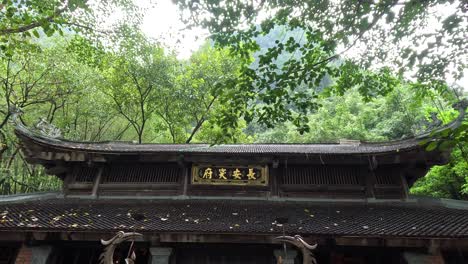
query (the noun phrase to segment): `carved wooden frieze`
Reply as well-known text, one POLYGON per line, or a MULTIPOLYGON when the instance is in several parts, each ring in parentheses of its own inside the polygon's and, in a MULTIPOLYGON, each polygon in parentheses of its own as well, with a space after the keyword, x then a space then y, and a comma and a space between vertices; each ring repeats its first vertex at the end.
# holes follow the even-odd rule
POLYGON ((268 186, 268 167, 265 165, 243 165, 239 166, 233 165, 218 165, 202 164, 192 165, 192 173, 191 182, 192 184, 211 185, 232 185, 255 186, 268 186))

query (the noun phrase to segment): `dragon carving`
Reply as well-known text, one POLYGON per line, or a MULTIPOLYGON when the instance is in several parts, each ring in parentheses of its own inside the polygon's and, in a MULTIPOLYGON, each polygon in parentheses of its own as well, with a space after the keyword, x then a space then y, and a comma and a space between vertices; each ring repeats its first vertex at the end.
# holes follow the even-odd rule
POLYGON ((317 262, 312 250, 314 250, 317 248, 317 244, 311 245, 304 241, 304 239, 299 235, 295 235, 294 237, 290 236, 280 236, 275 238, 275 240, 291 244, 298 248, 301 252, 303 257, 303 264, 317 264, 317 262))
MULTIPOLYGON (((142 234, 133 232, 126 233, 120 230, 114 237, 109 240, 101 240, 101 244, 105 246, 104 250, 99 257, 99 264, 114 264, 114 260, 113 258, 114 252, 117 246, 121 243, 125 241, 135 240, 137 238, 142 237, 142 234)), ((136 255, 133 250, 131 254, 125 260, 126 264, 135 264, 136 255)), ((132 248, 129 249, 132 250, 132 248)))

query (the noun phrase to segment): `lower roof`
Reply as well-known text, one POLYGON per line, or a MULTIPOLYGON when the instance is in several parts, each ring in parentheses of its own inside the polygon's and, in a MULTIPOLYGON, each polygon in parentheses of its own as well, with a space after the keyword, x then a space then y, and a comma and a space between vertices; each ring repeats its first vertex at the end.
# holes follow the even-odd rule
POLYGON ((218 234, 241 234, 274 235, 283 233, 283 228, 278 222, 278 218, 286 218, 288 222, 284 227, 286 234, 293 234, 327 236, 390 237, 447 238, 468 238, 468 210, 448 208, 441 206, 425 206, 415 203, 402 202, 384 203, 325 203, 294 201, 199 200, 89 200, 66 198, 53 198, 44 200, 32 201, 0 202, 0 231, 42 231, 53 232, 72 231, 95 232, 123 230, 140 232, 218 234), (144 219, 139 221, 132 219, 136 215, 143 215, 144 219))

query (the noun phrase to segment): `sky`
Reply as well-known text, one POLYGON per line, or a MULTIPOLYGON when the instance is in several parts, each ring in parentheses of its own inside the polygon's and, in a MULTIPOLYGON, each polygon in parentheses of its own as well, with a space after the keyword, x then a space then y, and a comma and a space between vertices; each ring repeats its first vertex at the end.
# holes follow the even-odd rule
MULTIPOLYGON (((189 30, 185 29, 186 25, 180 20, 180 12, 177 6, 170 0, 157 0, 151 7, 146 0, 136 0, 138 5, 147 8, 146 14, 143 21, 142 30, 146 35, 161 42, 167 47, 169 47, 176 51, 179 59, 188 59, 192 53, 198 49, 205 41, 209 34, 207 30, 200 28, 193 28, 189 30)), ((465 92, 468 92, 468 69, 464 69, 464 78, 457 81, 457 84, 463 87, 465 92)), ((446 80, 450 83, 451 83, 451 80, 446 80)))
MULTIPOLYGON (((169 0, 157 0, 153 7, 149 7, 143 21, 142 30, 146 35, 160 41, 167 46, 173 48, 177 52, 180 59, 186 59, 203 44, 205 40, 209 35, 208 31, 200 28, 196 28, 188 30, 183 28, 187 27, 180 20, 180 15, 178 7, 169 0)), ((138 2, 144 2, 144 0, 138 0, 138 2)), ((140 4, 143 6, 146 4, 140 4)))

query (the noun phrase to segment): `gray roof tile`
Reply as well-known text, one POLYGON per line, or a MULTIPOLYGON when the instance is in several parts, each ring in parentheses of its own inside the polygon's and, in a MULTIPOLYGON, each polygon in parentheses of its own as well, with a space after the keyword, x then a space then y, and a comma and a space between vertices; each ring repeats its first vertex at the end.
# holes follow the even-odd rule
POLYGON ((134 200, 91 200, 61 199, 57 198, 38 202, 0 203, 0 231, 25 230, 59 231, 80 230, 90 232, 136 229, 140 232, 215 233, 240 233, 279 234, 283 229, 274 222, 279 217, 289 218, 289 224, 285 224, 285 232, 291 234, 316 235, 334 235, 372 237, 378 236, 393 237, 454 238, 468 238, 468 211, 441 207, 424 207, 397 202, 390 204, 350 204, 299 202, 237 201, 187 200, 183 201, 171 200, 140 201, 134 200), (145 215, 145 221, 135 221, 131 216, 132 212, 145 215))
POLYGON ((63 149, 94 152, 121 153, 169 153, 192 154, 237 154, 241 155, 262 154, 328 154, 365 154, 382 153, 398 151, 402 151, 409 149, 420 148, 419 142, 416 138, 397 141, 374 143, 348 144, 226 144, 220 145, 198 144, 137 144, 129 142, 81 142, 49 138, 33 133, 25 128, 17 127, 16 132, 20 138, 26 138, 40 144, 63 149))

